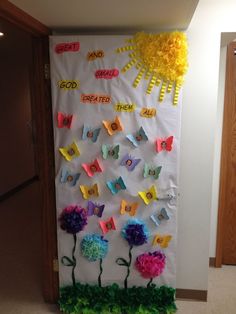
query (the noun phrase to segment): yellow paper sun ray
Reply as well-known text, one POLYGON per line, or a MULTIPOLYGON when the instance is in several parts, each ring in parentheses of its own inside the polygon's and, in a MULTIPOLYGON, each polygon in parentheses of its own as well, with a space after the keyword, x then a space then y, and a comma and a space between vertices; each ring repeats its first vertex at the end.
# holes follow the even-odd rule
POLYGON ((155 75, 153 75, 150 80, 146 93, 149 94, 151 94, 153 88, 155 84, 157 79, 155 75))
POLYGON ((166 90, 166 87, 167 85, 165 81, 163 81, 162 84, 159 95, 159 102, 162 102, 164 98, 166 90))
POLYGON ((137 59, 132 59, 122 68, 121 72, 125 73, 127 71, 137 63, 137 59))
POLYGON ((169 82, 167 90, 167 93, 170 93, 173 87, 173 82, 169 82))
POLYGON ((147 89, 147 94, 152 92, 154 86, 158 86, 162 83, 159 96, 159 101, 163 101, 166 92, 169 93, 173 90, 174 91, 173 100, 173 104, 177 106, 178 100, 179 92, 184 80, 184 76, 186 73, 188 68, 187 53, 187 40, 186 35, 182 32, 174 31, 176 32, 153 34, 147 34, 143 32, 135 34, 132 38, 127 41, 130 45, 119 48, 115 51, 119 53, 130 51, 134 53, 129 53, 130 61, 125 66, 121 72, 125 72, 135 65, 139 72, 132 86, 137 87, 141 79, 150 79, 147 89), (157 76, 153 87, 151 82, 154 75, 157 76), (145 76, 143 68, 146 71, 145 76))
POLYGON ((141 69, 135 79, 133 83, 133 87, 135 87, 136 88, 140 82, 140 80, 141 80, 143 75, 145 72, 145 68, 141 68, 141 69))

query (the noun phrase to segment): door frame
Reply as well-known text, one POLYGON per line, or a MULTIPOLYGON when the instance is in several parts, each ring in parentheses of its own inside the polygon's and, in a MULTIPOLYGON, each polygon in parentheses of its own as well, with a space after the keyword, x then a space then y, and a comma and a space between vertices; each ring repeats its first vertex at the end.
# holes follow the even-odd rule
POLYGON ((231 113, 232 103, 234 100, 232 96, 232 90, 234 90, 234 85, 235 83, 233 79, 234 75, 233 64, 235 56, 233 52, 236 48, 236 42, 231 42, 227 47, 226 62, 225 83, 224 106, 223 123, 222 140, 221 153, 220 176, 219 198, 218 213, 217 235, 216 244, 216 254, 215 267, 221 267, 223 259, 223 240, 225 229, 226 228, 224 218, 226 202, 227 194, 227 188, 228 166, 227 168, 229 149, 228 140, 231 136, 230 132, 229 118, 231 117, 231 113))
POLYGON ((39 177, 41 200, 42 240, 42 266, 43 294, 45 301, 55 303, 58 298, 59 287, 58 278, 58 273, 55 268, 55 261, 57 261, 57 243, 56 220, 56 209, 54 179, 55 177, 54 168, 54 150, 53 137, 52 114, 50 87, 50 80, 45 79, 45 64, 49 64, 48 36, 52 33, 50 29, 8 1, 6 0, 0 0, 0 17, 5 20, 31 35, 32 39, 33 64, 31 74, 31 101, 32 117, 35 125, 36 153, 36 165, 39 177))

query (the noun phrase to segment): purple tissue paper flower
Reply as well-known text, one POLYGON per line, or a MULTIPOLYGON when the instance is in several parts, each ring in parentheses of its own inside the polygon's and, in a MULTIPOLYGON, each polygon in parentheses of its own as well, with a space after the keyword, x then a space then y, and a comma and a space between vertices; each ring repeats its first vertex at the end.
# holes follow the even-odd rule
POLYGON ((84 228, 87 224, 87 214, 85 209, 79 206, 73 205, 72 205, 63 209, 63 210, 59 218, 61 228, 66 231, 66 232, 71 234, 75 234, 83 230, 84 228))
POLYGON ((138 219, 129 219, 127 223, 123 228, 121 233, 122 233, 123 238, 128 242, 130 246, 138 246, 142 245, 147 242, 149 236, 149 232, 145 224, 145 223, 138 219))

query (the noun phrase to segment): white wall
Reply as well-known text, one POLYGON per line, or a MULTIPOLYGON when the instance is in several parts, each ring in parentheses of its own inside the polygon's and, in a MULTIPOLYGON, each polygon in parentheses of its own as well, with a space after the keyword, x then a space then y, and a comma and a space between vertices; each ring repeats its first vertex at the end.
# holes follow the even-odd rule
POLYGON ((221 32, 236 31, 236 4, 235 0, 200 0, 197 8, 187 32, 189 43, 189 61, 190 67, 187 75, 183 93, 182 133, 181 152, 180 187, 180 198, 179 221, 177 280, 177 288, 207 290, 209 252, 210 226, 212 195, 217 196, 215 185, 212 193, 213 164, 215 151, 215 128, 217 119, 217 106, 220 48, 220 42, 221 32))

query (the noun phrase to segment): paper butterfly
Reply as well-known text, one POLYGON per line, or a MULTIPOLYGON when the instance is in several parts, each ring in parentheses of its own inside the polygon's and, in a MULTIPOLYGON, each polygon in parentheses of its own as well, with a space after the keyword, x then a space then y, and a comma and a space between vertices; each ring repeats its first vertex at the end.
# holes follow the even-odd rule
POLYGON ((150 166, 146 163, 145 163, 144 168, 144 170, 143 174, 144 178, 153 177, 155 180, 158 179, 162 168, 162 166, 156 167, 155 168, 150 166))
POLYGON ((78 147, 76 143, 74 142, 70 145, 65 147, 59 148, 60 153, 62 154, 67 161, 71 161, 73 158, 78 157, 80 156, 80 152, 78 147))
POLYGON ((84 125, 83 128, 82 136, 82 140, 87 140, 87 139, 91 140, 94 144, 96 142, 100 132, 101 128, 96 128, 94 129, 90 127, 84 125))
POLYGON ((58 112, 57 117, 58 124, 58 128, 62 128, 64 127, 71 128, 72 121, 73 117, 73 115, 67 115, 61 112, 58 112))
POLYGON ((95 173, 97 173, 98 171, 98 173, 103 171, 103 169, 101 165, 97 159, 96 159, 91 163, 89 164, 83 163, 82 166, 85 171, 89 177, 93 177, 95 173))
POLYGON ((128 154, 126 154, 121 161, 120 165, 124 166, 126 167, 128 171, 133 171, 137 165, 141 160, 142 159, 136 159, 132 157, 128 154))
POLYGON ((148 140, 148 138, 143 128, 141 126, 139 130, 135 135, 131 134, 129 134, 125 137, 136 147, 137 147, 143 142, 149 141, 148 140))
POLYGON ((108 220, 104 221, 100 221, 99 223, 102 230, 103 234, 105 234, 110 231, 112 230, 116 230, 115 222, 113 217, 110 217, 108 220))
POLYGON ((150 216, 151 220, 157 225, 155 226, 159 226, 163 220, 169 220, 170 217, 169 216, 165 208, 162 208, 158 214, 154 214, 150 216))
POLYGON ((60 178, 61 183, 66 183, 67 181, 70 186, 75 186, 81 174, 79 173, 72 174, 70 171, 64 168, 63 167, 61 174, 61 180, 60 178))
POLYGON ((117 132, 121 132, 124 128, 121 122, 119 117, 117 116, 116 116, 114 121, 103 121, 103 124, 107 131, 110 136, 116 133, 117 132))
POLYGON ((117 194, 120 190, 125 190, 126 188, 126 186, 122 178, 123 177, 119 177, 119 178, 113 181, 107 181, 107 183, 106 184, 110 191, 113 195, 117 194))
POLYGON ((117 145, 113 147, 109 145, 105 144, 103 145, 102 146, 102 153, 103 159, 108 159, 110 157, 114 159, 118 159, 119 157, 119 149, 120 149, 119 145, 117 145))
POLYGON ((173 136, 171 136, 165 139, 163 139, 161 138, 156 140, 156 150, 158 153, 162 151, 170 151, 172 150, 173 136))
POLYGON ((92 185, 94 186, 90 186, 80 185, 80 188, 83 198, 86 199, 86 200, 91 198, 92 197, 97 197, 99 196, 98 185, 96 184, 92 185))
POLYGON ((157 195, 156 188, 153 184, 150 189, 146 191, 144 191, 138 192, 139 195, 142 199, 147 206, 150 202, 151 202, 155 200, 157 200, 157 195))
POLYGON ((129 203, 125 200, 122 200, 121 203, 120 209, 120 213, 121 215, 125 214, 129 214, 131 216, 135 216, 136 214, 137 209, 138 207, 138 203, 129 203))
POLYGON ((101 205, 91 202, 93 201, 88 201, 87 211, 87 215, 90 216, 95 215, 99 217, 102 217, 103 212, 105 205, 101 205))
POLYGON ((153 245, 158 245, 162 248, 167 248, 169 244, 170 240, 171 242, 172 236, 170 235, 165 235, 163 236, 159 234, 155 235, 155 236, 153 240, 153 244, 152 242, 153 245))

